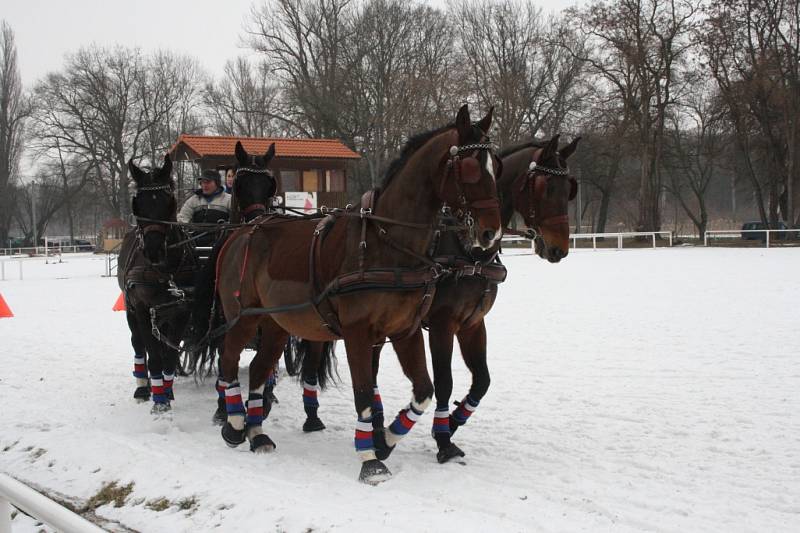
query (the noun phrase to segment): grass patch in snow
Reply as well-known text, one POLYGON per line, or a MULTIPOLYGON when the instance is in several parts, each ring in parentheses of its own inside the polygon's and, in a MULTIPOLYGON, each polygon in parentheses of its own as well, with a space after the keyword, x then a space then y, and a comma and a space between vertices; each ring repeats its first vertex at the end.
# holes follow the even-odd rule
POLYGON ((102 506, 113 502, 115 507, 122 507, 133 489, 134 483, 132 482, 126 485, 118 485, 118 481, 113 481, 103 485, 97 493, 88 500, 83 510, 84 512, 94 510, 102 506))
POLYGON ((145 506, 149 509, 160 512, 165 510, 171 506, 171 502, 166 498, 162 497, 154 500, 148 501, 145 506))
POLYGON ((178 507, 179 510, 183 511, 187 511, 191 514, 196 508, 198 503, 195 496, 191 496, 177 501, 172 501, 164 497, 162 497, 148 501, 145 505, 146 508, 159 512, 163 511, 173 506, 178 507))

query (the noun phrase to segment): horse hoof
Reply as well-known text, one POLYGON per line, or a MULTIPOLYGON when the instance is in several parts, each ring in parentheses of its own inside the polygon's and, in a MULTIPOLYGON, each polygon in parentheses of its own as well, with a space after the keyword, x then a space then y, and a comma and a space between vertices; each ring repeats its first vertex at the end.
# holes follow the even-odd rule
POLYGON ((225 424, 227 420, 227 412, 225 408, 220 409, 219 406, 212 416, 212 423, 215 425, 221 426, 225 424))
POLYGON ((133 396, 135 400, 136 400, 140 403, 145 402, 150 400, 150 390, 148 386, 141 386, 136 388, 133 396))
POLYGON ((438 450, 437 455, 437 461, 441 464, 445 463, 454 458, 459 457, 464 457, 465 453, 456 445, 452 443, 448 443, 450 444, 438 450))
POLYGON ((302 430, 305 432, 313 432, 317 431, 324 430, 326 427, 319 417, 315 418, 307 418, 303 425, 302 430))
POLYGON ((151 409, 151 414, 156 415, 160 415, 165 414, 171 411, 171 405, 168 403, 155 403, 151 409))
POLYGON ((374 443, 376 457, 380 460, 386 460, 391 454, 395 447, 396 446, 389 447, 385 439, 385 430, 373 430, 373 445, 374 443))
POLYGON ((388 468, 378 459, 372 459, 362 463, 361 471, 359 476, 359 480, 364 483, 371 485, 376 485, 389 479, 392 475, 388 468))
POLYGON ((229 447, 234 448, 246 441, 245 429, 237 430, 228 422, 225 422, 221 430, 222 438, 229 447))
POLYGON ((276 449, 276 444, 265 434, 258 434, 250 441, 250 448, 251 452, 259 454, 266 453, 270 453, 276 449))

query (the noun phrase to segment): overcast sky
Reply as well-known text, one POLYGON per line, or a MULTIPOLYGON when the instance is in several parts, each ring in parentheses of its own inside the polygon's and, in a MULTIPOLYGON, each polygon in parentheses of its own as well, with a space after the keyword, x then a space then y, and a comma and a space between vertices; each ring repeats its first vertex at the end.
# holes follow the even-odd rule
MULTIPOLYGON (((6 20, 15 32, 22 80, 28 87, 48 72, 62 68, 64 54, 94 42, 102 45, 121 44, 127 46, 138 46, 145 50, 164 48, 192 55, 212 74, 220 74, 226 60, 249 52, 239 46, 241 30, 253 0, 70 0, 0 0, 0 19, 6 20)), ((558 10, 574 4, 577 0, 532 0, 547 10, 558 10)), ((430 0, 430 4, 444 6, 447 0, 430 0)))

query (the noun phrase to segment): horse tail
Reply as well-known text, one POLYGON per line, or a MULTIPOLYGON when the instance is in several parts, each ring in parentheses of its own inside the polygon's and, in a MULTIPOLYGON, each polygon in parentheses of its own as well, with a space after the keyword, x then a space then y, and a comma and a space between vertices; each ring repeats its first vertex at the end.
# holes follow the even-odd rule
POLYGON ((334 348, 334 341, 320 342, 313 343, 318 345, 319 358, 314 357, 315 350, 312 347, 312 342, 307 340, 300 340, 297 344, 295 368, 301 366, 300 379, 310 376, 316 376, 317 383, 321 390, 326 389, 329 383, 338 381, 339 377, 336 368, 336 358, 334 348))
POLYGON ((225 335, 211 337, 212 333, 224 324, 224 317, 219 306, 219 302, 216 296, 216 263, 226 238, 220 238, 215 243, 208 258, 195 275, 194 301, 189 338, 187 344, 189 344, 189 370, 193 373, 203 372, 204 368, 207 373, 211 372, 215 359, 216 353, 221 350, 225 335))
POLYGON ((297 357, 297 346, 299 343, 296 337, 290 336, 287 340, 284 350, 284 364, 288 375, 293 377, 297 376, 300 370, 297 357))

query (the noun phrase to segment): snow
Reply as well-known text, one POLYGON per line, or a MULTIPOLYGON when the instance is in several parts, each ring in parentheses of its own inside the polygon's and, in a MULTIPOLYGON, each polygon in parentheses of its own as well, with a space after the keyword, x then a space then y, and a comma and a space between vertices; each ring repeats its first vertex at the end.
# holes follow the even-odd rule
MULTIPOLYGON (((264 429, 279 446, 274 454, 254 456, 246 448, 228 449, 209 420, 216 404, 212 380, 196 385, 190 378, 177 381, 172 419, 153 419, 149 405, 133 402, 132 354, 124 314, 110 312, 119 292, 114 278, 102 278, 106 263, 101 256, 64 255, 62 264, 27 259, 22 282, 18 280, 16 259, 9 264, 0 291, 17 317, 0 321, 0 470, 61 498, 85 503, 105 482, 135 483, 123 507, 101 506, 96 513, 108 528, 187 531, 488 531, 799 531, 800 527, 800 365, 797 358, 800 249, 662 248, 654 250, 576 251, 556 266, 529 255, 506 256, 509 276, 487 321, 492 387, 470 420, 453 439, 468 454, 462 463, 436 464, 431 407, 387 462, 394 478, 374 488, 357 482, 359 464, 352 445, 355 416, 344 351, 338 347, 341 384, 320 395, 321 415, 328 429, 316 434, 302 434, 303 413, 300 384, 284 376, 275 391, 281 403, 274 407, 264 429), (159 513, 145 504, 162 497, 173 503, 192 497, 198 503, 188 511, 173 505, 159 513)), ((407 404, 411 389, 390 349, 383 356, 379 383, 388 414, 407 404)), ((469 373, 456 357, 454 401, 466 394, 469 373)), ((33 530, 34 521, 21 516, 19 531, 33 530)))

